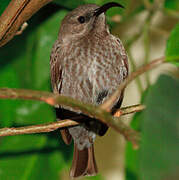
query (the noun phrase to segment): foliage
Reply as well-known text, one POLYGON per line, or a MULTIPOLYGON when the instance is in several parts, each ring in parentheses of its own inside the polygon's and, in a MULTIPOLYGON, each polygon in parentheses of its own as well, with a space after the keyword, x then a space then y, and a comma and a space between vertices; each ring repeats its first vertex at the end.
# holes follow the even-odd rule
MULTIPOLYGON (((143 98, 142 102, 148 106, 145 112, 135 114, 131 125, 142 132, 142 138, 141 149, 134 151, 129 143, 126 148, 126 180, 151 179, 151 180, 160 179, 170 179, 171 175, 178 177, 176 166, 179 162, 177 154, 177 139, 178 106, 178 81, 170 77, 162 75, 153 86, 149 87, 147 91, 143 92, 143 98)), ((58 33, 60 23, 67 12, 81 4, 88 3, 96 3, 101 5, 109 1, 105 0, 90 0, 76 1, 68 0, 64 1, 57 0, 43 8, 28 21, 29 26, 20 36, 16 37, 0 49, 0 87, 24 88, 28 89, 45 90, 50 91, 49 62, 50 51, 58 33)), ((72 146, 65 146, 61 139, 58 131, 53 133, 37 135, 28 135, 0 138, 0 180, 21 179, 29 179, 33 180, 40 179, 51 179, 56 180, 62 178, 64 169, 69 169, 72 157, 72 146)), ((55 115, 52 108, 40 102, 16 100, 0 100, 0 127, 14 127, 55 121, 55 115)), ((119 1, 125 6, 125 9, 112 8, 107 14, 109 22, 113 29, 119 24, 111 21, 114 15, 120 15, 121 19, 121 23, 125 24, 129 20, 134 18, 141 13, 148 11, 151 16, 144 21, 144 26, 137 35, 133 35, 127 39, 126 47, 130 52, 130 48, 143 34, 145 37, 145 53, 147 54, 149 41, 147 39, 149 32, 150 18, 157 9, 151 11, 144 1, 136 1, 137 3, 131 0, 123 0, 119 1)), ((179 54, 179 25, 175 25, 170 34, 166 47, 166 60, 178 66, 179 54)), ((176 19, 179 9, 178 0, 165 0, 163 7, 162 13, 166 16, 176 19)), ((0 0, 0 15, 10 1, 5 0, 0 0)), ((85 178, 87 179, 100 180, 104 179, 101 174, 100 176, 85 178)), ((154 0, 148 3, 153 7, 154 0)), ((135 64, 132 65, 134 71, 136 68, 135 64)), ((148 59, 146 54, 146 62, 147 64, 148 59)), ((140 86, 140 79, 137 84, 140 86)))
POLYGON ((178 80, 166 75, 161 75, 158 79, 156 83, 148 89, 142 101, 148 107, 142 112, 137 113, 134 117, 132 122, 132 126, 136 129, 141 131, 142 135, 141 147, 138 151, 133 151, 130 144, 127 145, 126 160, 127 158, 126 176, 128 180, 133 179, 149 180, 170 179, 178 179, 179 175, 177 169, 177 164, 179 164, 178 151, 179 144, 178 139, 178 133, 179 129, 177 124, 179 120, 179 101, 174 100, 179 98, 178 92, 179 90, 179 82, 178 80))
POLYGON ((1 0, 0 3, 0 15, 1 15, 7 6, 9 4, 10 0, 1 0))
POLYGON ((140 179, 151 180, 166 179, 170 179, 179 177, 177 166, 179 163, 178 150, 177 150, 179 146, 178 135, 179 128, 177 124, 179 120, 179 101, 175 101, 175 99, 179 99, 179 93, 178 95, 179 87, 179 81, 170 77, 165 75, 161 75, 155 84, 150 89, 144 101, 147 107, 145 111, 142 114, 142 121, 141 125, 142 133, 142 139, 140 153, 140 179))
POLYGON ((171 33, 167 44, 166 53, 166 59, 167 61, 175 63, 178 67, 179 65, 179 25, 178 23, 174 29, 173 29, 171 33))

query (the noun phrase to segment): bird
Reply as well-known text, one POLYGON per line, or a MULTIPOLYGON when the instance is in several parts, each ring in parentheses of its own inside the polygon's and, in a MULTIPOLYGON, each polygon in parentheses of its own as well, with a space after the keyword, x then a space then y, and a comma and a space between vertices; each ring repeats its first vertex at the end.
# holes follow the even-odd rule
MULTIPOLYGON (((110 2, 100 6, 93 4, 87 4, 81 5, 68 13, 62 21, 58 35, 58 37, 53 46, 50 57, 50 62, 51 84, 54 93, 74 98, 84 103, 89 103, 95 105, 99 105, 101 104, 114 93, 120 83, 124 81, 128 75, 128 59, 127 54, 121 40, 110 33, 105 14, 107 10, 113 7, 123 7, 120 3, 110 2)), ((80 111, 66 106, 56 106, 56 112, 57 120, 70 119, 82 122, 78 125, 73 127, 67 127, 60 130, 63 139, 66 144, 70 144, 73 138, 74 144, 74 148, 72 164, 70 171, 70 177, 75 178, 85 176, 95 176, 98 172, 94 154, 94 142, 97 134, 101 136, 105 134, 108 128, 105 124, 101 123, 95 119, 89 117, 85 115, 80 111), (86 122, 82 120, 86 118, 86 122)), ((124 94, 122 91, 120 96, 115 103, 111 110, 111 114, 114 114, 121 105, 124 94)))

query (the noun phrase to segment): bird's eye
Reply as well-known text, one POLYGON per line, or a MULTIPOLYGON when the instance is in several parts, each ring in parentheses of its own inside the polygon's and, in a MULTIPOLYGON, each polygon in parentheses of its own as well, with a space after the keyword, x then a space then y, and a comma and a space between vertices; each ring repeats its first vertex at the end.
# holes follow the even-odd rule
POLYGON ((80 16, 79 15, 78 20, 81 24, 85 22, 85 17, 84 16, 80 16))

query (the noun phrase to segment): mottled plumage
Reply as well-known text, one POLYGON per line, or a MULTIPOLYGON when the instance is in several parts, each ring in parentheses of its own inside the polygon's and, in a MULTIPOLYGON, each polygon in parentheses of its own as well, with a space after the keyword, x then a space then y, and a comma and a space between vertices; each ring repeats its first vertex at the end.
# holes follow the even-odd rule
MULTIPOLYGON (((117 6, 117 3, 108 3, 100 8, 94 4, 83 5, 75 9, 66 16, 62 22, 58 38, 53 47, 50 60, 51 68, 51 80, 54 93, 72 97, 86 103, 91 103, 96 105, 100 104, 114 92, 119 84, 128 76, 128 67, 127 56, 121 41, 110 33, 106 24, 106 19, 103 12, 113 6, 117 6), (84 19, 79 20, 79 17, 84 17, 84 19), (97 14, 100 9, 101 12, 97 14)), ((84 175, 93 175, 97 173, 97 168, 95 163, 93 145, 95 139, 96 133, 89 129, 85 124, 84 126, 71 127, 62 131, 62 135, 65 142, 69 144, 71 140, 70 135, 73 137, 75 146, 73 163, 70 175, 73 177, 84 175)), ((79 116, 79 119, 87 117, 82 115, 81 112, 68 107, 63 106, 61 110, 57 108, 57 118, 62 119, 69 118, 73 119, 75 117, 79 116)), ((118 109, 122 101, 123 95, 122 94, 117 103, 118 109)), ((108 129, 103 125, 102 125, 104 132, 108 129)))

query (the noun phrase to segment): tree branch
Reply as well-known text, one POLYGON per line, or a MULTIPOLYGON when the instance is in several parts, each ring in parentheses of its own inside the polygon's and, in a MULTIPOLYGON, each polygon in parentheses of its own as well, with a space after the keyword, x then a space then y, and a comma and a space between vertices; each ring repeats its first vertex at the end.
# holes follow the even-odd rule
POLYGON ((25 22, 36 12, 42 7, 48 3, 52 1, 53 0, 12 0, 9 4, 8 6, 0 17, 0 47, 4 45, 13 38, 16 34, 18 30, 24 22, 25 22))
MULTIPOLYGON (((0 91, 0 98, 3 98, 8 99, 6 98, 15 99, 23 99, 36 100, 45 102, 50 105, 54 106, 59 105, 67 106, 77 110, 79 110, 90 117, 95 118, 106 124, 110 127, 111 127, 120 133, 123 134, 126 139, 132 142, 133 146, 136 147, 138 143, 139 138, 139 134, 128 126, 123 123, 119 118, 114 118, 110 113, 111 108, 120 95, 122 90, 134 79, 138 76, 147 71, 150 70, 155 67, 164 62, 165 58, 163 57, 158 59, 157 59, 146 65, 140 68, 137 71, 133 72, 123 83, 122 82, 114 94, 106 101, 101 105, 100 106, 96 106, 91 104, 87 104, 82 102, 78 100, 73 99, 73 98, 55 94, 48 92, 21 89, 17 89, 1 88, 0 91)), ((130 113, 132 111, 136 112, 141 110, 145 108, 146 107, 142 106, 136 105, 138 106, 132 106, 127 108, 119 109, 118 112, 118 117, 122 115, 130 113)), ((47 126, 47 130, 52 128, 53 129, 51 125, 47 123, 47 125, 43 125, 35 126, 35 132, 33 133, 37 132, 37 129, 39 130, 38 132, 44 132, 44 128, 47 126), (42 129, 40 130, 37 128, 42 129)), ((32 133, 33 127, 32 125, 26 132, 28 132, 32 133)), ((58 122, 57 128, 62 127, 60 121, 58 125, 58 122)), ((24 128, 21 128, 19 132, 23 132, 24 128)), ((5 129, 7 133, 9 129, 5 129)), ((14 128, 15 133, 17 133, 14 128)), ((71 120, 70 123, 72 123, 71 120)))
MULTIPOLYGON (((121 108, 122 109, 117 110, 115 114, 120 114, 120 116, 123 115, 131 114, 132 113, 139 112, 145 109, 146 108, 145 105, 137 104, 139 105, 134 105, 121 108)), ((119 117, 118 115, 117 117, 119 117)))
MULTIPOLYGON (((74 120, 66 119, 65 120, 61 120, 56 122, 50 123, 46 123, 41 125, 37 125, 22 127, 14 128, 4 128, 0 129, 0 136, 10 136, 24 134, 41 133, 46 132, 50 132, 55 130, 59 128, 61 128, 73 126, 80 124, 74 120)), ((144 106, 142 105, 134 105, 129 107, 121 108, 120 111, 121 115, 123 115, 131 113, 140 111, 144 109, 144 106)))
POLYGON ((74 109, 79 110, 83 113, 89 116, 97 119, 111 127, 120 133, 123 134, 126 139, 132 142, 132 144, 136 147, 138 143, 139 137, 137 132, 133 130, 122 122, 121 120, 116 121, 110 113, 100 108, 91 104, 86 104, 72 98, 54 94, 49 92, 45 92, 29 90, 21 89, 17 89, 1 88, 0 91, 0 98, 21 99, 26 99, 43 101, 53 106, 58 105, 62 105, 66 106, 71 107, 74 109))
POLYGON ((78 125, 79 123, 75 121, 67 119, 68 120, 62 120, 55 122, 51 123, 47 123, 40 125, 36 125, 23 127, 13 128, 1 128, 0 131, 0 136, 10 136, 24 134, 41 133, 46 132, 50 132, 56 130, 56 129, 66 127, 78 125))

